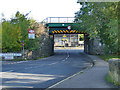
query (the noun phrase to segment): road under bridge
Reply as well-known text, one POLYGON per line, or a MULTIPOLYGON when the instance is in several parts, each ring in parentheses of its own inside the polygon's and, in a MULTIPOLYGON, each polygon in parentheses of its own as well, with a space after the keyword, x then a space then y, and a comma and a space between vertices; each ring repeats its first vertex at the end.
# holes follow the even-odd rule
MULTIPOLYGON (((100 42, 99 43, 99 39, 96 38, 92 39, 89 38, 89 34, 84 30, 83 29, 77 30, 74 29, 73 26, 78 24, 79 23, 75 23, 74 20, 76 18, 72 17, 49 17, 42 21, 42 23, 47 30, 50 36, 50 38, 51 36, 53 40, 51 41, 54 41, 54 35, 63 34, 84 34, 84 52, 91 54, 99 54, 103 53, 101 47, 102 49, 102 46, 100 42)), ((52 42, 53 46, 54 48, 54 42, 52 42)))

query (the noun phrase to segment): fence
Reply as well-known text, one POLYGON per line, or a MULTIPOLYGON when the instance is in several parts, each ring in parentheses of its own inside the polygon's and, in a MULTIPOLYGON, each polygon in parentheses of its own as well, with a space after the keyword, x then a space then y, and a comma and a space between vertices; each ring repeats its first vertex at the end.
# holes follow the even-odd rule
POLYGON ((40 23, 73 23, 75 19, 74 17, 49 17, 45 19, 40 23))

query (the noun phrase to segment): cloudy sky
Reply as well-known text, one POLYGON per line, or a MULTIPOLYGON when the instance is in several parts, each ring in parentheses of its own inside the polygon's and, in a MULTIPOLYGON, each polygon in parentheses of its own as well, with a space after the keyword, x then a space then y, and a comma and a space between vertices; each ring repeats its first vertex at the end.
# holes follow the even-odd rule
POLYGON ((30 12, 29 17, 32 17, 39 22, 48 17, 74 17, 75 15, 74 13, 78 11, 80 9, 80 5, 77 2, 77 0, 2 0, 1 2, 0 9, 0 13, 4 13, 4 17, 8 19, 11 17, 13 17, 17 10, 18 11, 19 11, 24 14, 29 13, 27 12, 31 11, 31 14, 30 12))

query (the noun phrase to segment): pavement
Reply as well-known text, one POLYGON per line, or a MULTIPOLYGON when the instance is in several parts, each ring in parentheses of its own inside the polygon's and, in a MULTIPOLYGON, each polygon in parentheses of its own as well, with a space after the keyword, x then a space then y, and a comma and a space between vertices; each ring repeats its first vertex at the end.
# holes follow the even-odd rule
POLYGON ((55 84, 48 88, 48 89, 51 88, 118 88, 114 86, 106 80, 106 77, 108 73, 109 67, 108 68, 108 63, 104 61, 96 56, 92 55, 87 55, 94 61, 95 65, 93 67, 89 68, 88 68, 73 75, 55 84))

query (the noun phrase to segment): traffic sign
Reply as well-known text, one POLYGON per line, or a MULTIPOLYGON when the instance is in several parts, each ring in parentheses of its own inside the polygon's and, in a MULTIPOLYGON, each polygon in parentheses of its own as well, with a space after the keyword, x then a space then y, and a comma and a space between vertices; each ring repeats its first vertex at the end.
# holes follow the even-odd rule
POLYGON ((70 30, 71 30, 71 26, 68 26, 67 29, 70 30))
POLYGON ((22 44, 22 47, 24 47, 24 41, 22 44))
POLYGON ((30 34, 35 34, 35 30, 31 29, 29 29, 28 32, 30 34))
POLYGON ((28 38, 31 39, 35 39, 35 30, 31 29, 29 29, 28 32, 28 38))
POLYGON ((35 39, 35 34, 29 34, 28 37, 30 39, 35 39))
POLYGON ((5 58, 5 60, 9 60, 14 59, 13 55, 6 55, 5 58))

